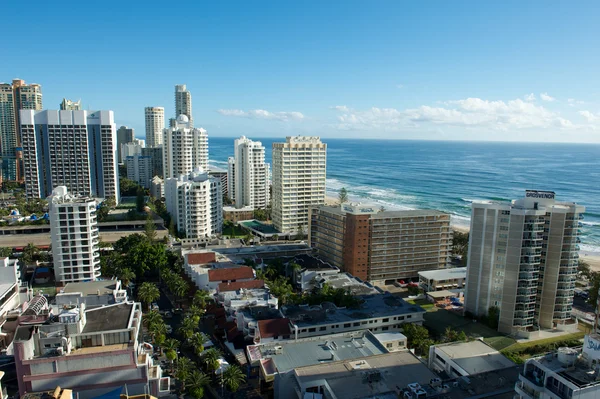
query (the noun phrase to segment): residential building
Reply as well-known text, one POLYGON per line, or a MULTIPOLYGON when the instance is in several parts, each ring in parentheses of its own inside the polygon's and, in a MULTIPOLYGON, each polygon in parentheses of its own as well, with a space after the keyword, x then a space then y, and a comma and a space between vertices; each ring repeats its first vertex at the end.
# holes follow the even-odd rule
POLYGON ((444 268, 449 261, 452 239, 450 227, 450 215, 435 210, 379 211, 373 206, 358 204, 345 203, 339 206, 319 206, 310 208, 309 242, 321 258, 344 271, 367 281, 393 281, 418 277, 418 271, 444 268))
POLYGON ((242 221, 254 219, 254 208, 250 206, 245 207, 241 208, 237 208, 233 206, 225 206, 223 209, 224 219, 233 223, 237 223, 238 221, 242 221))
POLYGON ((319 305, 312 306, 304 305, 283 305, 281 309, 282 315, 292 321, 292 333, 295 339, 346 332, 368 330, 374 333, 379 332, 401 332, 403 323, 411 323, 422 324, 425 311, 417 305, 412 306, 400 298, 387 293, 378 293, 358 296, 362 302, 357 309, 341 308, 330 302, 324 302, 319 305))
MULTIPOLYGON (((152 347, 148 344, 140 342, 142 321, 142 309, 139 303, 125 302, 89 309, 83 304, 53 308, 51 312, 41 312, 37 310, 41 305, 36 302, 23 313, 29 322, 24 321, 17 329, 13 345, 20 396, 32 392, 53 389, 58 385, 72 389, 80 399, 93 398, 127 385, 128 394, 151 394, 155 396, 169 395, 170 379, 162 374, 161 366, 154 364, 152 357, 152 347), (57 313, 56 321, 45 323, 55 310, 57 313)), ((41 301, 45 301, 45 297, 36 297, 41 301)))
POLYGON ((81 100, 75 101, 69 100, 65 98, 64 97, 59 107, 60 110, 75 111, 83 110, 82 109, 81 104, 81 100))
POLYGON ((210 177, 199 169, 195 171, 180 175, 176 178, 167 178, 165 182, 165 190, 166 206, 179 232, 189 238, 209 237, 221 232, 223 222, 222 207, 222 200, 220 180, 210 177))
POLYGON ((236 208, 252 207, 254 209, 259 209, 268 207, 270 199, 269 171, 269 164, 265 163, 265 149, 261 142, 251 140, 243 136, 234 141, 234 157, 229 159, 228 163, 229 167, 227 180, 229 185, 228 190, 232 190, 229 194, 231 200, 233 200, 236 208))
POLYGON ((516 366, 512 361, 507 358, 498 351, 481 340, 475 340, 466 342, 454 342, 429 346, 428 368, 438 373, 445 373, 451 378, 467 377, 476 374, 495 371, 516 366))
POLYGON ((164 130, 163 135, 163 174, 165 179, 178 177, 189 173, 198 168, 205 173, 208 169, 208 136, 206 130, 199 128, 192 128, 187 116, 179 114, 174 127, 164 130))
POLYGON ((133 141, 135 142, 130 142, 121 144, 120 149, 120 154, 119 163, 126 164, 126 158, 130 156, 141 155, 143 148, 140 143, 133 141))
POLYGON ((2 180, 23 180, 22 150, 20 129, 21 119, 20 110, 42 110, 42 93, 40 84, 26 84, 24 80, 18 79, 13 79, 12 84, 6 83, 0 84, 0 155, 2 158, 2 180))
POLYGON ((467 269, 466 267, 455 267, 457 268, 437 269, 438 270, 421 271, 418 273, 419 277, 419 283, 425 292, 433 291, 452 290, 463 290, 465 286, 467 269))
POLYGON ((190 278, 197 288, 214 293, 220 288, 223 292, 227 291, 227 286, 231 284, 235 286, 241 283, 247 283, 253 286, 257 283, 250 283, 255 277, 253 269, 249 267, 225 261, 217 261, 215 252, 197 252, 193 251, 187 252, 183 251, 184 263, 184 270, 190 278))
POLYGON ((127 156, 125 162, 127 170, 127 178, 136 182, 141 186, 145 188, 150 188, 152 177, 152 157, 148 156, 135 155, 133 156, 127 156))
POLYGON ((118 204, 119 199, 118 172, 116 154, 116 129, 112 111, 21 111, 21 130, 24 155, 26 194, 28 198, 44 198, 52 193, 53 187, 64 186, 75 195, 102 198, 114 197, 118 204))
POLYGON ((148 156, 152 157, 152 177, 157 176, 163 179, 163 150, 162 146, 158 147, 143 147, 141 150, 141 156, 148 156))
POLYGON ((491 307, 499 307, 499 331, 524 336, 537 335, 540 329, 569 328, 577 273, 580 228, 585 208, 572 202, 562 202, 556 201, 554 192, 527 190, 524 198, 509 202, 473 201, 472 208, 465 300, 466 310, 477 316, 486 315, 491 307))
POLYGON ((298 137, 287 137, 285 143, 273 143, 272 152, 272 165, 273 169, 272 182, 272 217, 275 228, 281 232, 306 234, 309 222, 309 209, 314 206, 323 205, 325 201, 326 169, 326 157, 327 145, 321 142, 320 137, 298 137))
POLYGON ((87 309, 119 303, 128 302, 127 288, 123 286, 119 280, 113 279, 111 280, 101 280, 95 281, 73 282, 67 283, 59 292, 55 298, 56 305, 60 307, 65 306, 85 304, 87 309))
MULTIPOLYGON (((244 281, 226 282, 219 283, 216 296, 217 302, 223 305, 227 314, 234 317, 238 311, 249 306, 254 306, 265 307, 273 309, 278 309, 278 299, 271 294, 269 289, 264 287, 264 280, 260 288, 261 280, 242 280, 244 281), (237 289, 232 288, 236 286, 241 286, 237 289)), ((245 275, 242 273, 249 273, 241 268, 235 269, 224 269, 210 271, 213 272, 217 271, 222 272, 226 270, 228 274, 245 275), (234 271, 232 274, 230 271, 234 271)), ((255 278, 252 272, 252 278, 255 278)), ((210 273, 208 277, 212 277, 210 273)))
POLYGON ((126 126, 121 126, 117 131, 117 158, 119 162, 123 163, 124 157, 121 152, 121 148, 123 144, 130 143, 134 142, 135 137, 134 133, 134 129, 126 126))
POLYGON ((303 292, 311 291, 321 285, 320 281, 337 278, 340 273, 340 269, 316 258, 302 254, 301 256, 294 258, 294 262, 300 265, 300 269, 296 270, 294 274, 294 281, 297 288, 303 292), (311 261, 301 261, 304 259, 308 259, 311 261))
POLYGON ((100 277, 99 236, 96 213, 97 200, 87 197, 79 197, 69 194, 66 186, 57 186, 48 198, 51 233, 52 252, 54 265, 55 281, 60 284, 94 280, 100 277))
POLYGON ((64 389, 58 386, 57 387, 48 391, 36 392, 27 393, 19 399, 74 399, 72 390, 68 389, 64 389))
POLYGON ((224 197, 229 195, 228 192, 228 171, 211 165, 209 165, 208 168, 208 174, 213 177, 218 178, 222 181, 221 182, 222 192, 224 197))
POLYGON ((155 198, 158 199, 164 198, 165 195, 164 190, 164 180, 157 176, 154 176, 151 181, 150 186, 150 195, 155 198))
POLYGON ((191 93, 187 89, 185 84, 181 85, 175 85, 175 116, 184 115, 188 118, 190 128, 194 127, 192 112, 192 100, 191 93))
POLYGON ((147 146, 151 148, 159 147, 162 143, 163 135, 163 129, 165 128, 164 109, 163 107, 154 107, 145 107, 145 125, 146 133, 145 138, 147 146))
POLYGON ((585 336, 585 341, 582 348, 558 348, 555 352, 527 359, 518 381, 515 385, 516 399, 546 399, 567 398, 590 399, 596 398, 600 393, 600 381, 598 377, 598 363, 600 359, 600 338, 596 334, 585 336))
POLYGON ((377 333, 373 336, 390 352, 394 352, 403 351, 407 349, 407 337, 403 334, 399 332, 388 332, 384 333, 377 333))

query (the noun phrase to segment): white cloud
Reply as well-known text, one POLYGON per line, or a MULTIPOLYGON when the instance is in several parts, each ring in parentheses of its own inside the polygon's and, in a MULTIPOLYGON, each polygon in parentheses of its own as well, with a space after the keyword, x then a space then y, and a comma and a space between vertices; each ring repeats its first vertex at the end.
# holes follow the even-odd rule
POLYGON ((337 105, 339 106, 334 106, 330 108, 333 109, 334 109, 341 112, 348 112, 350 111, 348 107, 344 105, 337 105))
POLYGON ((302 113, 293 111, 291 112, 271 112, 266 110, 258 109, 245 111, 238 109, 218 109, 217 112, 225 116, 230 116, 247 118, 252 119, 278 120, 280 121, 301 120, 305 118, 305 117, 302 113))
POLYGON ((543 101, 550 102, 552 102, 556 100, 554 97, 552 97, 546 93, 542 93, 541 92, 540 97, 543 101))
POLYGON ((577 105, 581 105, 585 104, 585 102, 580 100, 572 99, 574 98, 569 98, 567 101, 569 105, 569 106, 573 107, 577 105))
POLYGON ((519 99, 507 101, 493 101, 476 98, 469 98, 461 100, 450 101, 439 107, 433 107, 425 105, 416 108, 401 110, 390 108, 379 108, 375 107, 364 110, 356 110, 344 106, 332 107, 339 112, 337 128, 347 130, 364 130, 373 129, 398 130, 408 127, 414 127, 424 124, 470 127, 482 127, 499 130, 541 128, 556 127, 566 129, 574 127, 571 121, 563 118, 558 114, 538 105, 519 99))
POLYGON ((530 94, 524 96, 525 101, 531 102, 536 101, 536 97, 534 93, 530 93, 530 94))
POLYGON ((600 114, 595 114, 589 111, 585 110, 581 111, 579 111, 579 114, 585 118, 588 122, 592 123, 598 121, 600 121, 600 114))

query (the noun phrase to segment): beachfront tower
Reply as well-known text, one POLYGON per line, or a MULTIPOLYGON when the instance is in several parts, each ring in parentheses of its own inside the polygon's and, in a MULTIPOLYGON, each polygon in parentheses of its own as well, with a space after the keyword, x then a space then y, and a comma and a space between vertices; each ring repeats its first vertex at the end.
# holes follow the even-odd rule
POLYGON ((164 111, 164 107, 145 107, 145 128, 146 132, 145 135, 146 143, 147 147, 152 148, 158 147, 162 144, 163 134, 163 129, 165 128, 164 111))
POLYGON ((192 128, 186 115, 179 115, 174 126, 163 130, 163 161, 164 179, 176 178, 182 175, 186 175, 198 168, 205 173, 208 169, 208 138, 207 131, 201 128, 192 128))
POLYGON ((571 202, 556 202, 554 192, 527 190, 524 198, 510 202, 474 201, 472 207, 465 299, 466 311, 478 316, 486 315, 493 306, 499 309, 499 332, 528 336, 534 334, 541 329, 551 329, 555 327, 567 328, 570 321, 578 266, 579 238, 582 214, 586 208, 571 202))
POLYGON ((234 145, 234 157, 229 159, 228 164, 228 176, 227 178, 231 188, 230 197, 235 203, 235 208, 251 207, 255 209, 267 208, 269 201, 269 164, 265 163, 265 149, 261 142, 251 140, 243 136, 235 140, 234 145))

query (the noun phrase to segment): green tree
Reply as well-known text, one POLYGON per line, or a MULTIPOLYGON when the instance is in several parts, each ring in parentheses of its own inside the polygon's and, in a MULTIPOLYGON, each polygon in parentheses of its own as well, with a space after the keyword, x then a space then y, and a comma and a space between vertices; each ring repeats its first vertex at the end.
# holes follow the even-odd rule
POLYGON ((184 385, 187 380, 189 380, 190 374, 191 376, 192 371, 195 367, 194 363, 187 357, 180 357, 175 364, 175 375, 178 380, 184 385))
POLYGON ((145 194, 144 189, 140 186, 138 186, 136 192, 136 211, 141 214, 144 210, 145 202, 145 194))
POLYGON ((33 264, 38 259, 40 250, 33 243, 29 243, 23 250, 22 254, 21 259, 25 264, 33 264))
POLYGON ((300 223, 299 224, 297 230, 296 236, 296 240, 303 240, 306 236, 306 230, 304 224, 300 223))
POLYGON ((223 371, 222 376, 222 382, 227 388, 230 392, 236 392, 241 384, 246 381, 246 378, 240 367, 234 364, 233 364, 223 371))
POLYGON ((186 384, 186 389, 191 396, 195 399, 201 399, 204 395, 204 388, 210 384, 210 379, 207 375, 203 373, 198 370, 193 370, 186 384))
POLYGON ((465 233, 458 231, 453 231, 452 250, 452 255, 461 257, 461 264, 466 265, 468 253, 469 233, 465 233))
POLYGON ((209 301, 211 299, 209 294, 208 291, 202 290, 197 290, 194 295, 193 300, 193 305, 201 308, 204 309, 209 301))
POLYGON ((221 357, 221 353, 215 348, 210 349, 206 350, 203 354, 201 359, 206 368, 207 372, 212 373, 219 368, 219 360, 221 357))
POLYGON ((592 272, 590 272, 590 276, 589 278, 591 287, 589 290, 589 296, 587 301, 590 305, 594 305, 594 307, 597 303, 599 290, 600 288, 600 273, 592 272))
POLYGON ((135 181, 125 178, 120 178, 119 181, 120 190, 121 196, 135 196, 137 193, 137 189, 139 186, 135 181))
POLYGON ((156 226, 152 217, 149 213, 146 219, 145 230, 145 235, 148 240, 152 242, 156 240, 156 226))
POLYGON ((198 306, 194 305, 193 305, 188 309, 187 314, 187 316, 191 318, 192 318, 197 325, 200 321, 202 316, 204 315, 205 311, 204 309, 198 306))
POLYGON ((175 339, 171 338, 167 339, 166 339, 163 345, 163 349, 165 350, 165 354, 168 360, 172 362, 177 358, 177 353, 176 351, 179 346, 179 342, 175 339))
POLYGON ((592 272, 589 263, 582 259, 579 259, 578 264, 578 273, 579 273, 589 279, 591 279, 592 272))
POLYGON ((9 247, 0 247, 0 258, 2 258, 11 257, 13 254, 13 249, 9 247))
POLYGON ((144 234, 132 234, 118 240, 114 245, 114 249, 122 254, 121 264, 130 266, 138 278, 142 276, 149 270, 160 270, 167 266, 167 256, 165 244, 160 242, 151 243, 144 234))
POLYGON ((190 343, 193 348, 196 355, 200 356, 200 355, 204 350, 204 344, 205 344, 207 340, 205 335, 199 332, 194 332, 196 333, 193 333, 189 340, 190 343))
POLYGON ((340 191, 338 195, 338 198, 339 204, 342 204, 348 201, 348 195, 347 191, 343 186, 340 191))
POLYGON ((160 298, 160 292, 158 288, 155 284, 147 282, 143 282, 140 286, 138 290, 138 296, 142 302, 144 302, 147 306, 149 310, 150 304, 156 300, 160 298))
POLYGON ((127 268, 124 268, 119 271, 118 276, 119 279, 122 283, 123 287, 128 287, 130 282, 136 278, 135 274, 131 269, 127 268))
POLYGON ((429 336, 429 331, 425 327, 411 323, 406 323, 402 325, 403 330, 403 334, 406 336, 408 341, 407 344, 408 347, 415 350, 423 355, 427 354, 431 342, 432 342, 429 336))
POLYGON ((193 318, 188 316, 183 319, 179 328, 178 331, 185 339, 187 341, 189 341, 194 334, 198 326, 198 324, 193 318))
POLYGON ((498 327, 499 318, 500 314, 500 310, 497 306, 493 306, 488 309, 487 319, 487 323, 489 327, 493 329, 497 329, 498 327))
POLYGON ((155 325, 160 324, 164 324, 164 321, 162 316, 159 312, 155 310, 151 310, 143 315, 143 321, 146 326, 149 330, 155 325))

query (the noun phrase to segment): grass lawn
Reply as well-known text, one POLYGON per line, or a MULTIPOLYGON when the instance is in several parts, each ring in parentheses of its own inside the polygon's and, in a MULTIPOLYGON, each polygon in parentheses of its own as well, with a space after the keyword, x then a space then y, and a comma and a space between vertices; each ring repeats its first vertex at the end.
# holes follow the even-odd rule
POLYGON ((248 234, 247 233, 244 229, 237 225, 229 225, 231 226, 224 227, 222 233, 223 236, 229 236, 230 238, 237 237, 244 237, 248 234))
POLYGON ((536 340, 526 342, 522 343, 515 343, 512 345, 505 348, 505 351, 512 352, 518 352, 523 350, 529 347, 547 345, 552 344, 556 342, 572 340, 579 340, 584 338, 585 332, 578 332, 576 333, 558 335, 554 337, 536 340))
POLYGON ((57 292, 54 283, 50 283, 46 284, 40 284, 38 285, 34 284, 32 288, 35 296, 39 293, 48 295, 52 297, 56 296, 57 292))
POLYGON ((484 342, 491 346, 495 349, 498 350, 502 350, 516 343, 516 341, 512 338, 505 336, 498 336, 494 337, 484 338, 484 342))
POLYGON ((407 300, 407 302, 413 304, 417 305, 421 307, 428 312, 432 312, 437 311, 437 309, 434 304, 430 302, 425 299, 419 299, 417 300, 407 300))

